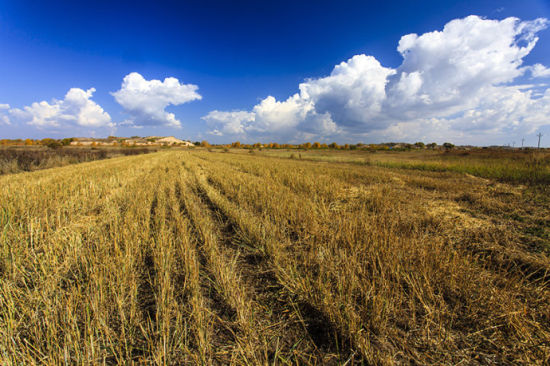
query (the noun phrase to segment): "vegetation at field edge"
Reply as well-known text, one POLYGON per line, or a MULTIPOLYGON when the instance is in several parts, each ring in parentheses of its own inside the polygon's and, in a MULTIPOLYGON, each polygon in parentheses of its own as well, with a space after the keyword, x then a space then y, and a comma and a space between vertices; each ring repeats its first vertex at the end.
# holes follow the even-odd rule
POLYGON ((107 149, 91 148, 63 148, 57 147, 53 148, 27 147, 23 148, 15 147, 0 149, 0 174, 18 173, 18 172, 38 170, 78 163, 104 159, 124 155, 124 156, 142 154, 157 151, 152 149, 142 148, 111 148, 107 149))

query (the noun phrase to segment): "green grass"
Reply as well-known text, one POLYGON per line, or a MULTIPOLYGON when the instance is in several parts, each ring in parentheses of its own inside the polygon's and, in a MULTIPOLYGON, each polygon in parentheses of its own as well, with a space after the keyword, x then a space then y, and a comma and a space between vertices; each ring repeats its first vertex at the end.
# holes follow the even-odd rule
POLYGON ((406 152, 381 151, 374 153, 366 151, 347 151, 313 150, 303 151, 269 150, 265 149, 256 153, 268 156, 337 163, 346 163, 376 166, 390 168, 439 172, 453 172, 473 175, 478 177, 508 182, 524 184, 550 184, 550 152, 544 150, 540 151, 502 150, 477 149, 470 151, 443 152, 426 150, 406 152))

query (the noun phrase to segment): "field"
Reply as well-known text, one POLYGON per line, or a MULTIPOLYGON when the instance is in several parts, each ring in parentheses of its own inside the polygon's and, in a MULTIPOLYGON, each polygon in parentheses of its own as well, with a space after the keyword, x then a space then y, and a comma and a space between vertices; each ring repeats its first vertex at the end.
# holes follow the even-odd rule
POLYGON ((550 363, 550 191, 548 187, 549 161, 547 153, 501 152, 498 159, 493 153, 390 153, 217 149, 165 150, 150 154, 120 157, 0 177, 0 363, 10 365, 126 363, 161 364, 302 364, 337 365, 368 364, 510 364, 541 365, 550 363))

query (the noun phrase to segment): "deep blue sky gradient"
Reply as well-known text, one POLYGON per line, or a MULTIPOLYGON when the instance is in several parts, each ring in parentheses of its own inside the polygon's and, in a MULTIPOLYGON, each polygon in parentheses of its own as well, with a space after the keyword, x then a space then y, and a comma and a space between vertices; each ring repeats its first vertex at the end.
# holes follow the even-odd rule
MULTIPOLYGON (((250 109, 261 98, 271 95, 283 99, 296 92, 298 84, 306 78, 328 75, 335 65, 361 52, 376 57, 384 66, 397 67, 402 61, 396 49, 400 37, 409 33, 421 33, 441 29, 450 20, 473 14, 498 19, 513 16, 526 20, 542 17, 550 18, 550 2, 541 0, 507 1, 322 1, 118 1, 52 1, 0 0, 0 102, 19 108, 36 101, 62 99, 70 87, 98 89, 92 98, 107 111, 115 121, 124 121, 125 115, 110 93, 119 89, 123 77, 134 70, 148 79, 163 79, 171 75, 186 83, 197 84, 203 99, 167 109, 182 121, 183 128, 179 130, 163 127, 141 129, 119 128, 116 135, 173 135, 191 139, 210 138, 200 117, 215 109, 221 110, 250 109)), ((550 30, 539 32, 540 41, 524 62, 550 64, 550 30)), ((0 127, 0 137, 44 137, 54 135, 49 131, 41 131, 29 126, 0 127)), ((73 131, 63 131, 53 136, 74 135, 73 131)))

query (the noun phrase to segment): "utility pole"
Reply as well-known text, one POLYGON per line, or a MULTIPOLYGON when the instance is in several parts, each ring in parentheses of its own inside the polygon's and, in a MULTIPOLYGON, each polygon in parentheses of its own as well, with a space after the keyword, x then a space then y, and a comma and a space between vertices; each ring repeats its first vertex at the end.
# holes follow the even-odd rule
POLYGON ((539 132, 537 135, 538 137, 538 147, 540 150, 540 142, 542 135, 543 137, 542 133, 539 132))
POLYGON ((524 145, 524 140, 526 139, 522 138, 522 142, 521 146, 523 149, 524 145))

